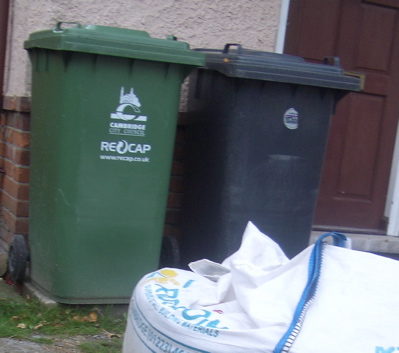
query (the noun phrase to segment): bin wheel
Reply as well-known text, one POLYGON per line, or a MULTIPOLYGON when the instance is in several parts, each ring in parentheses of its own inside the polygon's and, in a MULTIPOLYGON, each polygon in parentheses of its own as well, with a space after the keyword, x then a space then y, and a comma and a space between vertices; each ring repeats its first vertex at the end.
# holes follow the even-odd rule
POLYGON ((11 278, 14 282, 22 282, 24 278, 27 265, 28 256, 28 252, 24 237, 21 235, 15 235, 10 245, 8 256, 8 270, 10 274, 11 278))
POLYGON ((162 243, 160 260, 159 264, 159 268, 170 267, 175 268, 179 266, 180 259, 180 255, 179 246, 177 241, 174 237, 168 236, 163 236, 162 243))

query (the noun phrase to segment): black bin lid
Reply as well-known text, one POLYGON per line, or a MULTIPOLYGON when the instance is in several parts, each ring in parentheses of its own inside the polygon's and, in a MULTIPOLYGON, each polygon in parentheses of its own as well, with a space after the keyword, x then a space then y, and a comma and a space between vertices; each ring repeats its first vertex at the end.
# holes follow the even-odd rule
POLYGON ((338 58, 326 58, 324 64, 309 63, 300 57, 282 54, 245 49, 239 44, 227 43, 223 50, 213 49, 194 49, 206 54, 206 68, 218 71, 223 74, 230 77, 244 78, 304 85, 323 87, 340 90, 356 91, 360 91, 360 79, 352 76, 345 75, 338 58))

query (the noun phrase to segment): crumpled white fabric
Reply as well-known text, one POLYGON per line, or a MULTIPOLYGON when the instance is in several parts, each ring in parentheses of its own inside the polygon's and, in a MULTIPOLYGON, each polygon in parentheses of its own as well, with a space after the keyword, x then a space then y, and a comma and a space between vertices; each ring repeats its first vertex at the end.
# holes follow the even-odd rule
MULTIPOLYGON (((205 260, 189 264, 195 272, 176 269, 163 269, 145 276, 136 287, 131 300, 123 349, 123 353, 159 352, 186 353, 199 352, 222 353, 271 353, 292 322, 294 312, 307 282, 309 261, 314 246, 310 246, 290 261, 278 245, 249 222, 244 233, 240 249, 220 264, 214 264, 205 260)), ((328 245, 324 247, 321 271, 317 292, 306 313, 302 327, 289 352, 296 353, 321 353, 353 352, 392 353, 399 347, 399 262, 379 256, 328 245)))

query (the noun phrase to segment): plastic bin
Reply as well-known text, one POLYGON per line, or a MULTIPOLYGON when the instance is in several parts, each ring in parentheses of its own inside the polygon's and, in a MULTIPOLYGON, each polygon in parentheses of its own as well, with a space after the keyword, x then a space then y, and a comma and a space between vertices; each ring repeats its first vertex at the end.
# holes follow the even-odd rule
POLYGON ((207 55, 206 69, 197 69, 191 76, 189 92, 185 189, 184 193, 181 253, 181 265, 185 268, 189 262, 204 258, 219 262, 238 249, 247 222, 251 221, 263 232, 275 240, 290 258, 308 246, 330 121, 336 104, 347 92, 361 89, 358 78, 345 76, 337 58, 325 59, 332 65, 307 63, 299 57, 243 49, 240 45, 227 44, 223 50, 199 49, 207 55))
POLYGON ((181 84, 186 75, 196 66, 204 64, 204 54, 191 51, 187 43, 180 42, 171 36, 166 40, 151 38, 147 32, 101 26, 58 23, 55 29, 32 33, 25 44, 32 62, 32 101, 30 191, 30 229, 29 234, 31 269, 30 278, 33 285, 56 301, 64 303, 128 303, 135 284, 143 275, 158 268, 181 84))

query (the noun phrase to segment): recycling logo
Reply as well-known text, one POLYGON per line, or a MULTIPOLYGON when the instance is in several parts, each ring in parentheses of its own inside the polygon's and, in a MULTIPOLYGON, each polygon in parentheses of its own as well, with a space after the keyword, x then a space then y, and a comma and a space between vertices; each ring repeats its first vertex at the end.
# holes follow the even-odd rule
POLYGON ((138 97, 134 92, 134 88, 131 88, 129 93, 125 94, 124 87, 121 88, 119 104, 116 109, 115 113, 111 113, 111 119, 115 119, 119 120, 128 121, 147 122, 147 116, 141 115, 141 109, 140 111, 141 104, 138 97))

